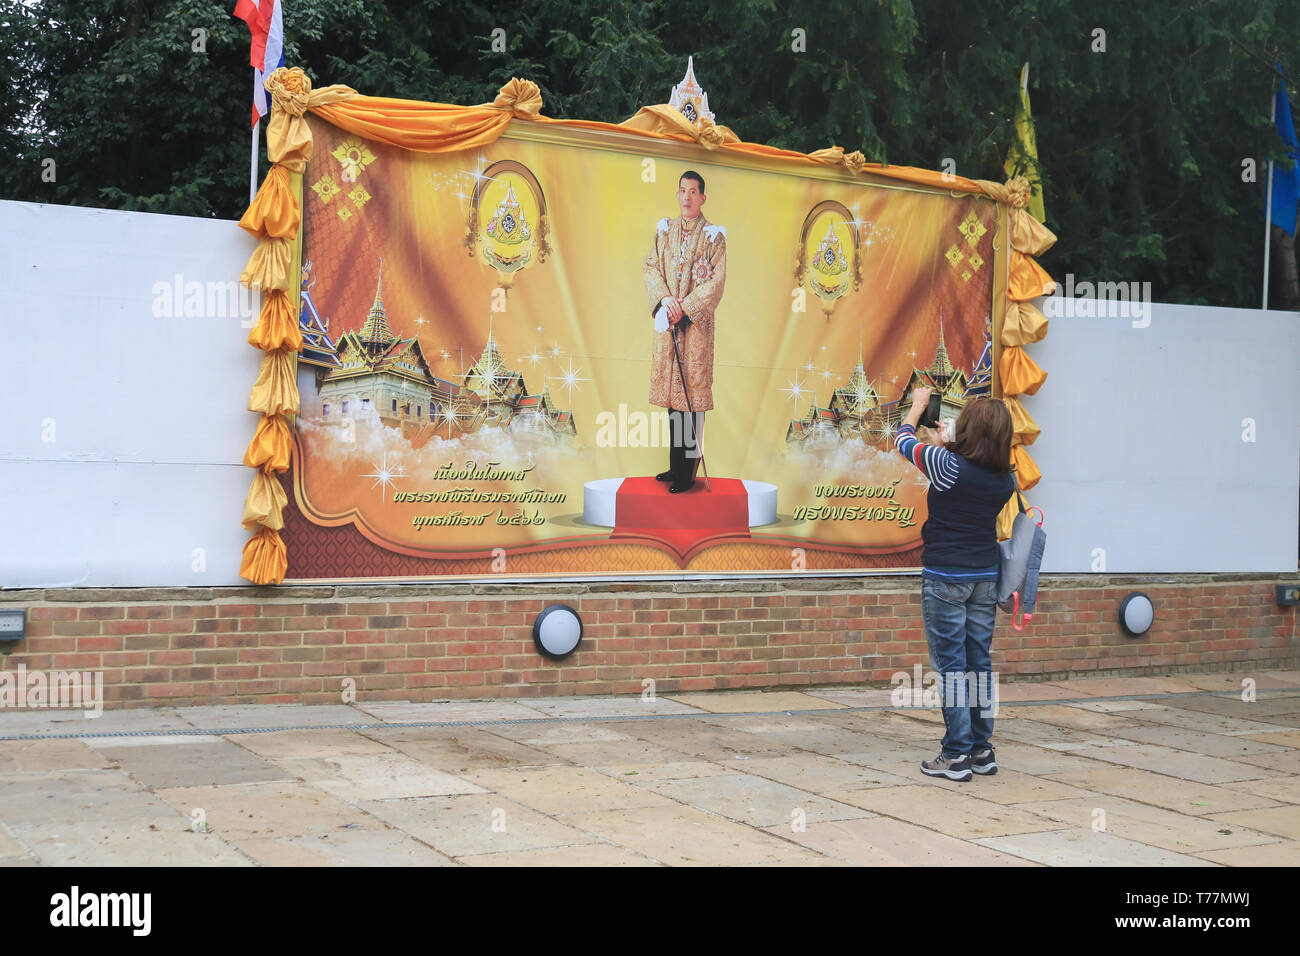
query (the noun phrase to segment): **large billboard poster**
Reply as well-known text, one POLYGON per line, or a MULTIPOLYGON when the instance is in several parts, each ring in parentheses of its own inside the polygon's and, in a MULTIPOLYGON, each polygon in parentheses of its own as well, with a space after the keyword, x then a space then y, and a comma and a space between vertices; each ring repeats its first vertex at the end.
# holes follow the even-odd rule
POLYGON ((298 365, 302 407, 296 419, 286 525, 290 580, 730 574, 918 567, 927 485, 893 448, 893 435, 917 385, 937 388, 949 420, 971 396, 994 393, 1006 257, 998 205, 990 199, 617 134, 518 126, 483 150, 426 154, 364 140, 312 115, 313 154, 302 177, 302 304, 309 335, 298 365), (691 484, 656 477, 682 471, 671 447, 675 430, 689 446, 691 484))

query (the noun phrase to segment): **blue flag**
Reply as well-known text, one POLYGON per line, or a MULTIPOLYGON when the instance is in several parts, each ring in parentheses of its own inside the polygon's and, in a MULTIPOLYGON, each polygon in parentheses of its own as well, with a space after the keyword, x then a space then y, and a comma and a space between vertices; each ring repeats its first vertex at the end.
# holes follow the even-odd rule
MULTIPOLYGON (((1272 186, 1272 222, 1294 237, 1296 232, 1297 204, 1300 200, 1300 153, 1286 89, 1285 79, 1280 76, 1275 102, 1276 127, 1281 138, 1288 148, 1287 153, 1294 164, 1290 170, 1284 170, 1274 163, 1272 186)), ((1281 74, 1281 62, 1277 70, 1281 74)))

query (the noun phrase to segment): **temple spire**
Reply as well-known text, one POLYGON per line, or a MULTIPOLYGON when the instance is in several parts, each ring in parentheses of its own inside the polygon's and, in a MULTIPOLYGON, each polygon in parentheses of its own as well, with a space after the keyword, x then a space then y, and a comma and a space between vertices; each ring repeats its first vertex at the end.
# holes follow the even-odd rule
POLYGON ((387 348, 395 338, 387 319, 382 296, 382 257, 379 263, 379 274, 373 303, 359 336, 362 343, 372 350, 377 351, 387 348))
POLYGON ((949 375, 955 370, 949 358, 944 339, 942 312, 940 308, 939 321, 939 342, 937 347, 934 361, 930 369, 941 375, 949 375))

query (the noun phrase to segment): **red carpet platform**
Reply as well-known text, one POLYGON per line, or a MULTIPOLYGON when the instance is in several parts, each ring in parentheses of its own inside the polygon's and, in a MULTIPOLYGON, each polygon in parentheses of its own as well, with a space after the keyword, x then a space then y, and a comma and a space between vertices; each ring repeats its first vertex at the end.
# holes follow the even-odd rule
POLYGON ((650 477, 598 479, 584 483, 583 522, 590 525, 611 528, 613 538, 638 538, 654 542, 673 555, 683 567, 700 548, 721 540, 742 540, 750 537, 750 529, 777 523, 778 488, 764 481, 729 478, 712 478, 710 492, 701 476, 691 490, 678 494, 670 494, 667 484, 650 477))
POLYGON ((698 478, 694 487, 684 493, 670 494, 668 484, 650 477, 625 478, 617 491, 615 524, 612 537, 643 537, 656 539, 667 545, 683 559, 700 544, 717 537, 749 537, 749 493, 741 479, 711 478, 712 491, 708 491, 702 478, 698 478))

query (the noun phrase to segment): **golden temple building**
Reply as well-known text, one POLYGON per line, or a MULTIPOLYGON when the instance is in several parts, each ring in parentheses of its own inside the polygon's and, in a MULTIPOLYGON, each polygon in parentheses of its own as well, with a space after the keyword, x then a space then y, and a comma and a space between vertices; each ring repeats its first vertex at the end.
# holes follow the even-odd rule
POLYGON ((955 419, 970 397, 991 393, 992 378, 990 322, 986 320, 984 349, 969 376, 953 365, 947 351, 940 314, 939 340, 934 358, 927 368, 913 368, 898 398, 882 402, 879 389, 866 378, 861 354, 847 385, 835 389, 828 407, 818 406, 815 401, 803 418, 789 421, 786 442, 810 450, 837 445, 843 441, 855 438, 876 446, 891 441, 899 423, 910 409, 913 392, 919 387, 932 388, 940 394, 940 418, 955 419))
POLYGON ((465 374, 462 383, 462 395, 475 401, 474 427, 491 425, 504 428, 521 437, 535 439, 570 439, 576 436, 576 426, 570 411, 556 408, 547 388, 539 394, 530 394, 522 374, 507 367, 499 351, 490 317, 488 339, 479 357, 465 374))
POLYGON ((458 386, 434 376, 416 337, 403 338, 392 332, 383 301, 381 260, 374 301, 360 330, 342 332, 334 348, 338 364, 325 372, 318 387, 323 419, 331 420, 376 418, 382 424, 407 430, 427 425, 440 417, 442 409, 456 401, 458 386))

